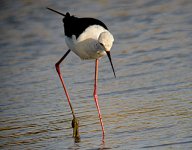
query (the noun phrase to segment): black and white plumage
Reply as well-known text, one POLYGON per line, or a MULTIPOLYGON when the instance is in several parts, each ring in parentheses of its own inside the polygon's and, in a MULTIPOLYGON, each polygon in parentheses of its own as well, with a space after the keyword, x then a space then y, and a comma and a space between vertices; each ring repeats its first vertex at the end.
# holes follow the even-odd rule
POLYGON ((72 16, 67 12, 65 16, 65 18, 63 18, 64 27, 65 33, 66 36, 71 37, 73 36, 71 35, 75 35, 77 39, 81 33, 82 34, 85 30, 87 28, 92 25, 99 25, 103 27, 104 29, 108 30, 108 29, 104 23, 99 20, 98 20, 94 18, 78 18, 74 16, 72 16))
POLYGON ((105 25, 105 24, 98 20, 93 18, 79 18, 72 16, 70 16, 68 12, 66 16, 63 20, 64 24, 65 35, 65 39, 66 43, 71 50, 75 53, 82 59, 96 59, 106 54, 105 52, 110 50, 112 46, 113 41, 114 41, 113 37, 105 25), (105 41, 104 37, 105 38, 107 39, 105 41))
POLYGON ((114 74, 116 77, 110 54, 110 50, 112 47, 114 40, 113 36, 109 31, 107 27, 104 23, 97 19, 93 18, 80 18, 73 16, 71 16, 68 12, 65 14, 59 12, 50 8, 48 8, 48 9, 57 13, 65 17, 63 19, 64 27, 65 39, 66 43, 70 50, 71 50, 82 59, 97 59, 107 54, 111 64, 114 74))
POLYGON ((71 104, 69 95, 68 93, 61 74, 59 65, 65 58, 69 53, 71 51, 72 51, 82 59, 94 59, 96 60, 95 67, 95 73, 94 96, 95 102, 97 107, 104 138, 104 128, 103 124, 100 110, 98 102, 97 90, 98 68, 99 58, 107 54, 108 57, 115 77, 116 77, 114 69, 111 58, 110 51, 112 47, 114 40, 113 36, 109 31, 107 27, 104 23, 99 20, 92 18, 80 18, 73 16, 71 16, 68 12, 65 14, 62 13, 57 11, 50 8, 46 8, 61 15, 65 18, 63 18, 64 27, 65 39, 66 43, 69 48, 69 49, 66 53, 55 65, 66 95, 69 104, 73 115, 73 120, 72 122, 74 130, 74 137, 79 137, 78 134, 78 122, 75 116, 74 111, 71 104))

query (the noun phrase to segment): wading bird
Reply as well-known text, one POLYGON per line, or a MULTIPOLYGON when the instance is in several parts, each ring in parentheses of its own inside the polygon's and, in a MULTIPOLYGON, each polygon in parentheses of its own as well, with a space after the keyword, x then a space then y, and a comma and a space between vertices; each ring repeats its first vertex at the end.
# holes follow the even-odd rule
POLYGON ((116 77, 114 69, 111 58, 110 51, 111 48, 114 40, 113 36, 109 31, 107 27, 104 23, 99 20, 92 18, 80 18, 73 16, 71 16, 68 12, 65 14, 62 13, 57 11, 50 8, 46 8, 63 16, 65 39, 67 45, 69 49, 59 61, 55 64, 56 70, 58 74, 62 84, 65 93, 70 107, 72 112, 73 118, 72 122, 73 132, 73 137, 78 138, 79 138, 79 134, 78 127, 79 122, 75 116, 75 114, 72 105, 70 101, 70 98, 65 85, 64 82, 63 78, 61 74, 59 65, 71 51, 72 51, 82 59, 94 59, 95 61, 95 73, 94 86, 94 90, 93 94, 96 105, 98 112, 99 117, 101 126, 102 128, 102 134, 104 139, 104 137, 105 132, 101 114, 98 101, 97 91, 98 69, 99 58, 100 58, 105 55, 107 55, 109 59, 115 78, 116 77))

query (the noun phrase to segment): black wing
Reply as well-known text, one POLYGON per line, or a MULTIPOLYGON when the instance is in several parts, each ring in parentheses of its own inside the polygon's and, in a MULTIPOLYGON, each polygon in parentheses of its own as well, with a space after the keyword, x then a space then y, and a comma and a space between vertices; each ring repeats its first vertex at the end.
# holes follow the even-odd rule
POLYGON ((77 39, 81 33, 84 33, 82 32, 86 30, 85 29, 92 25, 99 25, 106 29, 107 30, 108 30, 107 26, 102 22, 99 20, 92 18, 79 18, 72 16, 71 17, 69 13, 67 13, 65 18, 63 19, 64 25, 64 27, 65 35, 69 37, 72 37, 72 35, 75 35, 77 39))

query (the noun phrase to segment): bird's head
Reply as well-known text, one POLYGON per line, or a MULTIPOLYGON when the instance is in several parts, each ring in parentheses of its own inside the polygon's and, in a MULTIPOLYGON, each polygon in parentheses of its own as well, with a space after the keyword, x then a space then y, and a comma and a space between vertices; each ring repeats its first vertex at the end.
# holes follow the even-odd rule
POLYGON ((105 32, 107 31, 103 32, 102 32, 99 37, 98 40, 102 47, 104 47, 105 51, 110 51, 110 50, 112 47, 114 39, 112 34, 109 32, 105 32))
POLYGON ((98 41, 101 46, 105 51, 106 52, 111 64, 114 75, 116 77, 115 71, 113 65, 110 53, 110 51, 112 47, 114 40, 113 36, 110 32, 104 31, 106 32, 102 32, 99 36, 98 41))

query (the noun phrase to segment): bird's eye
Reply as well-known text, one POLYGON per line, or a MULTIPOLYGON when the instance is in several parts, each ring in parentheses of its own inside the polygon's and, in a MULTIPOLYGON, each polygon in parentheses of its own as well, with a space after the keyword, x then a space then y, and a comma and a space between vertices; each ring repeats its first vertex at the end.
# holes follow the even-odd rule
POLYGON ((104 47, 103 43, 100 43, 100 45, 104 47))

